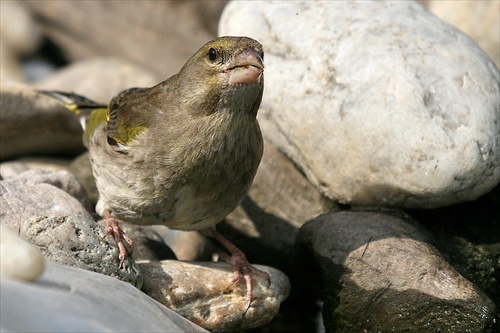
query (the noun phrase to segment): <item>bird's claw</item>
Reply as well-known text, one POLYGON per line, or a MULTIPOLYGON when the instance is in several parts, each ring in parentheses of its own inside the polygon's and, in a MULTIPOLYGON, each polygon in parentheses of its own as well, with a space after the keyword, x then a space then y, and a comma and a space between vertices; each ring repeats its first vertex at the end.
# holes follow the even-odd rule
POLYGON ((118 269, 122 269, 124 262, 127 253, 132 253, 134 245, 133 240, 124 233, 119 226, 118 221, 115 217, 113 217, 109 211, 105 209, 103 216, 106 222, 106 231, 102 239, 103 241, 107 236, 112 235, 119 249, 119 259, 120 261, 118 269), (124 241, 126 242, 127 246, 125 246, 124 241))
POLYGON ((252 274, 258 275, 265 279, 267 283, 267 287, 271 286, 270 285, 270 278, 269 274, 256 268, 249 263, 245 256, 243 252, 239 251, 230 256, 224 253, 219 256, 219 261, 224 261, 232 265, 234 269, 233 274, 233 278, 229 285, 226 287, 226 291, 232 287, 235 283, 239 282, 242 276, 245 280, 246 286, 245 308, 244 309, 243 316, 246 314, 250 307, 253 299, 253 281, 252 274))

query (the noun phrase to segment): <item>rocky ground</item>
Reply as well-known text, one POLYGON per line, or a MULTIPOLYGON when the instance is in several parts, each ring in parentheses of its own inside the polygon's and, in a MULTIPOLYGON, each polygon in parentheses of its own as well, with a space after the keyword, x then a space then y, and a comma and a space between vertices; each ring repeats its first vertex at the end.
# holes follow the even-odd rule
POLYGON ((490 1, 460 2, 287 2, 195 1, 191 2, 1 1, 0 117, 1 331, 30 331, 323 332, 500 332, 500 188, 500 182, 499 3, 490 1), (245 252, 250 260, 271 275, 271 286, 256 278, 254 303, 243 317, 245 284, 239 283, 226 289, 233 277, 229 265, 212 261, 222 251, 215 243, 195 232, 175 232, 161 226, 144 227, 122 224, 137 245, 133 255, 118 270, 117 249, 112 240, 103 240, 103 228, 93 209, 98 197, 78 122, 69 112, 36 92, 39 88, 72 91, 104 103, 121 90, 136 86, 151 86, 176 73, 191 54, 216 35, 248 35, 265 45, 265 92, 258 118, 266 141, 264 156, 249 195, 217 228, 245 252))

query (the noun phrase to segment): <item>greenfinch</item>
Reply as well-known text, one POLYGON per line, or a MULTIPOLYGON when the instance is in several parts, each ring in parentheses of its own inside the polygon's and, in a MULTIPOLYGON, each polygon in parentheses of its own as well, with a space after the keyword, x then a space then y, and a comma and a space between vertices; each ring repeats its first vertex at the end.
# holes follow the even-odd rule
POLYGON ((252 301, 252 274, 260 275, 270 283, 269 275, 251 266, 242 251, 215 230, 215 226, 236 208, 247 192, 255 175, 263 153, 263 138, 256 118, 263 94, 264 83, 263 46, 252 38, 227 36, 218 38, 205 44, 191 57, 178 73, 153 87, 128 89, 115 96, 108 105, 102 105, 78 95, 52 91, 41 92, 56 99, 80 116, 84 130, 84 141, 89 151, 93 173, 99 194, 96 212, 106 220, 106 235, 112 235, 119 248, 120 268, 128 251, 133 250, 133 241, 123 233, 118 224, 119 219, 138 225, 157 224, 180 230, 203 230, 222 244, 232 254, 220 256, 235 268, 233 284, 243 276, 247 284, 245 313, 252 301))

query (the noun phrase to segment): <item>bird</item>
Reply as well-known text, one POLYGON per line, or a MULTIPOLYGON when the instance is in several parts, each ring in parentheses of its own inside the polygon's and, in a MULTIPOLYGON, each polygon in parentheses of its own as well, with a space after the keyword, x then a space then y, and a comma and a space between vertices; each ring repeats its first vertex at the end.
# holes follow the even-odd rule
POLYGON ((255 39, 243 36, 223 36, 207 42, 188 60, 178 73, 153 87, 145 88, 130 88, 119 93, 107 104, 98 103, 77 94, 51 90, 39 90, 42 94, 56 100, 78 115, 84 129, 83 142, 88 149, 93 173, 99 195, 95 211, 104 219, 106 226, 105 237, 112 235, 118 246, 121 269, 127 254, 133 251, 133 241, 120 229, 119 222, 124 221, 138 225, 163 225, 173 229, 189 231, 198 230, 215 239, 228 250, 231 255, 222 253, 220 259, 234 266, 233 279, 228 288, 243 277, 246 283, 245 312, 250 308, 253 297, 253 275, 259 275, 271 284, 269 275, 251 265, 243 252, 216 230, 215 226, 237 207, 250 188, 263 154, 263 140, 257 117, 264 90, 264 47, 255 39))

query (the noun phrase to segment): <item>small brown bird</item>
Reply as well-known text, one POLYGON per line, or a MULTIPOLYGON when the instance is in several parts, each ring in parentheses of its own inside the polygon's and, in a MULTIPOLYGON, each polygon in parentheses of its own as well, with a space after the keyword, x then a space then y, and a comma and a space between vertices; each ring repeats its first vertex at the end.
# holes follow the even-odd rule
POLYGON ((252 273, 262 276, 270 283, 269 275, 251 266, 242 251, 215 230, 215 225, 223 220, 241 201, 251 185, 263 153, 263 140, 256 117, 263 94, 263 49, 260 43, 248 37, 221 37, 207 43, 192 56, 177 74, 151 88, 134 88, 123 91, 111 100, 109 106, 97 104, 81 96, 52 91, 41 92, 58 100, 83 118, 84 140, 89 150, 93 172, 99 194, 96 210, 106 221, 108 235, 113 235, 119 247, 121 268, 126 255, 133 247, 133 241, 123 233, 118 224, 119 219, 140 225, 158 224, 181 230, 203 230, 222 244, 233 256, 223 255, 222 259, 232 264, 235 270, 234 284, 243 274, 247 289, 245 313, 252 301, 252 273))

